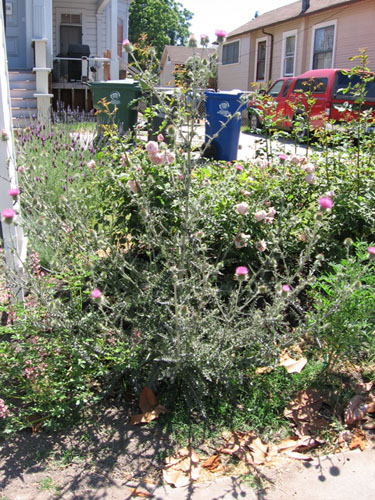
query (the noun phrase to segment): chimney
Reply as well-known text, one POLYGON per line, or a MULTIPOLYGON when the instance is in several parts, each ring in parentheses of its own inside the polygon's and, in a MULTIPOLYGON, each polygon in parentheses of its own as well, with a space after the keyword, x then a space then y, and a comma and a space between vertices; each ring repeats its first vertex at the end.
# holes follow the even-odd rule
POLYGON ((302 9, 300 15, 304 14, 309 8, 310 6, 310 0, 302 0, 302 9))

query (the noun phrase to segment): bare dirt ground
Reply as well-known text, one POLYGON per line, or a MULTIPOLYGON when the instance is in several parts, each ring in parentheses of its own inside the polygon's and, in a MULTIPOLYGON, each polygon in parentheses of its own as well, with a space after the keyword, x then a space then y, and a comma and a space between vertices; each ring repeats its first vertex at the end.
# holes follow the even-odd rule
POLYGON ((0 500, 50 500, 59 498, 81 500, 127 498, 131 496, 132 488, 145 483, 157 485, 161 477, 160 472, 164 457, 169 454, 171 447, 170 439, 156 427, 144 426, 129 426, 130 415, 121 408, 112 408, 72 429, 51 434, 42 431, 34 434, 26 430, 0 442, 0 500), (105 493, 112 490, 122 489, 121 496, 105 493))

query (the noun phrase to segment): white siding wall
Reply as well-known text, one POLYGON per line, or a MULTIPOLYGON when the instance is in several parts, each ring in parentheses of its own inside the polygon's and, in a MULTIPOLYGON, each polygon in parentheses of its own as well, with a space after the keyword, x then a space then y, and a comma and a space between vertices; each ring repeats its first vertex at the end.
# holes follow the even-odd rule
POLYGON ((102 54, 97 54, 97 21, 96 16, 97 0, 53 0, 53 30, 54 36, 53 45, 54 55, 58 54, 61 48, 57 45, 59 42, 59 21, 57 18, 57 13, 61 11, 68 13, 82 13, 82 43, 90 46, 90 55, 95 56, 102 56, 102 54))
MULTIPOLYGON (((219 65, 218 76, 218 86, 219 90, 231 90, 233 89, 248 90, 249 61, 250 43, 250 38, 248 37, 237 37, 240 41, 239 52, 239 63, 224 65, 219 65)), ((236 37, 233 41, 238 39, 236 37)), ((220 55, 220 61, 222 56, 220 55)))

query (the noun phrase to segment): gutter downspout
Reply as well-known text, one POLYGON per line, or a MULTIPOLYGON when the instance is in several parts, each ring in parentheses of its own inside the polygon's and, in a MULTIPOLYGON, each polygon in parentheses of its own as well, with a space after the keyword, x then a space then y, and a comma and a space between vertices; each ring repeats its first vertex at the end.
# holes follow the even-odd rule
POLYGON ((273 59, 273 53, 274 39, 274 35, 271 33, 265 31, 263 27, 262 29, 262 33, 268 36, 270 36, 271 40, 270 52, 269 69, 268 80, 271 80, 272 78, 273 59))

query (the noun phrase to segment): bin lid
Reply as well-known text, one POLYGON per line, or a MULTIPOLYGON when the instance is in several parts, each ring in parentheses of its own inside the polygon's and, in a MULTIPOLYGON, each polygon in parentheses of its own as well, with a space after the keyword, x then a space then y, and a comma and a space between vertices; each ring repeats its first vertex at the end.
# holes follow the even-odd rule
POLYGON ((244 91, 236 89, 234 89, 230 91, 219 91, 215 92, 211 90, 206 91, 204 92, 206 96, 215 97, 215 96, 219 97, 228 96, 236 96, 234 97, 241 96, 244 92, 244 91))
POLYGON ((121 86, 123 87, 140 88, 138 82, 133 80, 134 79, 125 79, 121 80, 112 80, 104 81, 88 82, 89 87, 93 86, 104 87, 108 86, 109 87, 114 86, 118 87, 121 86))

